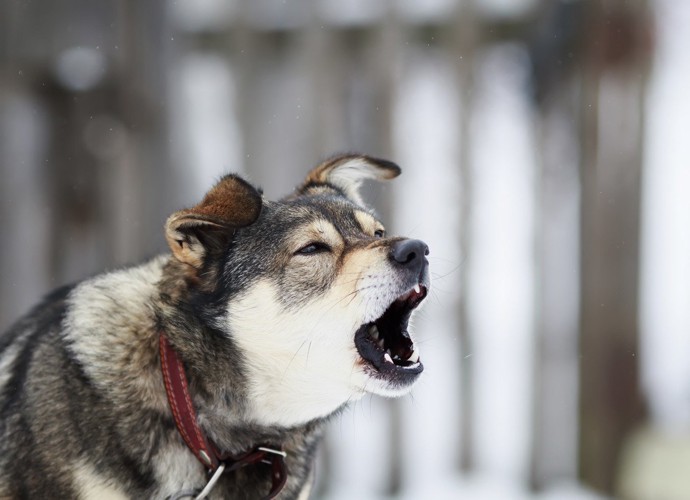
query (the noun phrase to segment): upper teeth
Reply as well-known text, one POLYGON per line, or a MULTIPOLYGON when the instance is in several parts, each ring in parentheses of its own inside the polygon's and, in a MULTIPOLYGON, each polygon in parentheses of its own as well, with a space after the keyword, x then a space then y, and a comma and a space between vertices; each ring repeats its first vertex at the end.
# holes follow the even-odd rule
POLYGON ((378 340, 379 338, 379 331, 376 325, 371 325, 369 328, 369 334, 374 340, 378 340))
POLYGON ((419 294, 421 292, 421 288, 419 284, 416 284, 414 288, 414 291, 419 294))
POLYGON ((409 362, 414 363, 418 363, 420 358, 418 353, 416 352, 418 351, 413 351, 412 355, 408 359, 409 362))

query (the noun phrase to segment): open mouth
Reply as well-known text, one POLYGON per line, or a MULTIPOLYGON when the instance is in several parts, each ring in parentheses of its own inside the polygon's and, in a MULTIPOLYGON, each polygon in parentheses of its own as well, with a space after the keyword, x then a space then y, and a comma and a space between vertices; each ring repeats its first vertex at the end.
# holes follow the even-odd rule
POLYGON ((379 372, 383 375, 404 376, 416 376, 424 370, 418 354, 407 330, 410 317, 413 311, 427 295, 427 287, 418 284, 411 290, 401 296, 391 304, 381 317, 373 322, 362 325, 355 334, 355 345, 362 358, 367 361, 379 372))

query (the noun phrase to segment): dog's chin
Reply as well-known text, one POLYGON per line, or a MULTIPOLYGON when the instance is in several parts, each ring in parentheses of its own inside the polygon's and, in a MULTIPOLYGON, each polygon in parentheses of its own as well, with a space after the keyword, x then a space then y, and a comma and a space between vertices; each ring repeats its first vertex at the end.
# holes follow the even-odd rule
POLYGON ((414 344, 408 332, 409 321, 413 311, 417 308, 427 295, 427 286, 418 285, 396 299, 379 318, 372 322, 363 325, 355 332, 354 341, 363 370, 368 379, 364 391, 388 397, 397 397, 408 393, 413 385, 419 378, 424 368, 414 344))

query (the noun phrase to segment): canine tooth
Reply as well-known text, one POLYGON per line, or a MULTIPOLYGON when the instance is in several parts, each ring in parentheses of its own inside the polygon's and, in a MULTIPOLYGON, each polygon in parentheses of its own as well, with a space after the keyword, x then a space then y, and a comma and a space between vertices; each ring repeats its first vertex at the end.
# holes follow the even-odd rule
POLYGON ((384 355, 384 360, 392 364, 393 364, 393 361, 389 353, 387 351, 384 355))
POLYGON ((378 340, 380 335, 379 336, 379 331, 376 325, 371 325, 368 330, 369 334, 374 340, 378 340))
POLYGON ((418 351, 413 351, 412 355, 408 359, 408 361, 414 364, 418 363, 420 358, 418 353, 416 352, 418 351))
POLYGON ((421 288, 419 284, 416 284, 414 288, 414 290, 418 295, 421 292, 421 288))

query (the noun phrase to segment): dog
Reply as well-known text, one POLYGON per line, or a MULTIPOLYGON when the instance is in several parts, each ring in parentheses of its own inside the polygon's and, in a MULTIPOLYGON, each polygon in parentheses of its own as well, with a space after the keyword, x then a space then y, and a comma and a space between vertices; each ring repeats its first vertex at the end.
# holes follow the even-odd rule
POLYGON ((406 395, 424 370, 408 324, 430 288, 427 244, 419 240, 387 236, 383 225, 365 205, 358 190, 365 179, 386 180, 399 176, 400 168, 392 162, 358 154, 336 156, 318 165, 292 194, 278 201, 267 201, 259 190, 237 175, 225 175, 196 206, 171 214, 164 227, 171 252, 134 267, 109 272, 55 291, 0 337, 0 498, 25 499, 62 498, 107 499, 257 498, 307 499, 314 480, 313 460, 326 423, 350 403, 368 393, 391 397, 406 395))

